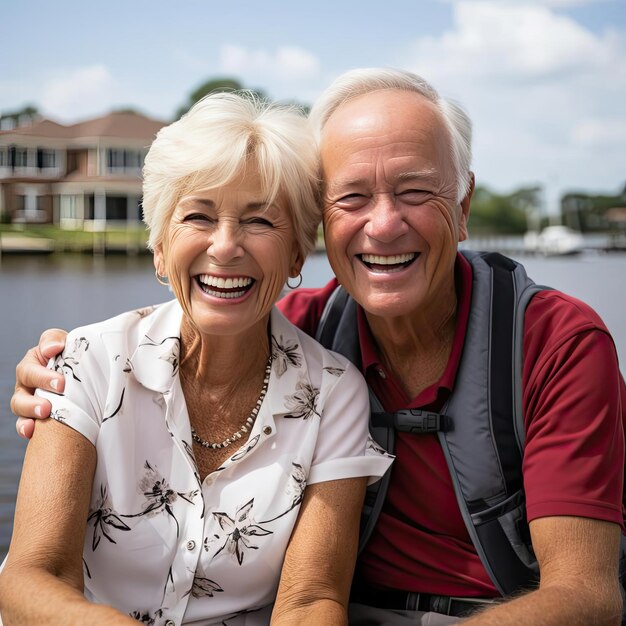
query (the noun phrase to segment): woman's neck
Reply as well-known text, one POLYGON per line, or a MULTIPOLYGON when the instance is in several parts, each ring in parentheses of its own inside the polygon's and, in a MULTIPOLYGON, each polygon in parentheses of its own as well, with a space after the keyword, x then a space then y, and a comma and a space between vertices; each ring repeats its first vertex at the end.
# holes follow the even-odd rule
POLYGON ((210 336, 204 335, 184 316, 181 326, 181 358, 180 363, 181 373, 187 381, 210 383, 213 388, 224 386, 232 386, 234 381, 246 380, 249 374, 263 368, 270 355, 270 344, 268 330, 269 318, 259 323, 245 332, 232 335, 210 336))

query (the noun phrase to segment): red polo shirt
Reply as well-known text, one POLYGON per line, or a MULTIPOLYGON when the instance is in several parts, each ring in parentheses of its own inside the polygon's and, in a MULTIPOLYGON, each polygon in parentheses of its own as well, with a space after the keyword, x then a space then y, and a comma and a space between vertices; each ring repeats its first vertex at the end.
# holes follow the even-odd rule
MULTIPOLYGON (((556 515, 576 515, 623 524, 624 428, 626 421, 626 387, 618 369, 616 352, 608 331, 596 313, 582 302, 556 291, 545 291, 535 296, 526 310, 524 331, 523 404, 525 417, 526 439, 523 467, 528 519, 556 515)), ((445 595, 488 597, 498 595, 478 557, 463 522, 444 455, 436 436, 399 433, 387 498, 375 530, 359 562, 361 574, 370 585, 445 595)), ((387 411, 416 408, 439 411, 452 391, 464 343, 471 301, 471 266, 460 254, 455 265, 458 304, 456 332, 449 360, 441 379, 414 398, 407 398, 393 372, 386 369, 378 355, 363 310, 358 311, 358 326, 362 359, 362 372, 387 411)), ((314 336, 324 305, 337 284, 335 279, 322 289, 293 291, 278 306, 297 325, 314 336)))

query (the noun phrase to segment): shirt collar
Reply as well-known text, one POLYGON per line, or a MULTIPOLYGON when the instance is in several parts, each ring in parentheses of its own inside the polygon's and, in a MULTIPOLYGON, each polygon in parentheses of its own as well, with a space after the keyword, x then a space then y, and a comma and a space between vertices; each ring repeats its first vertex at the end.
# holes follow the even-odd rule
POLYGON ((156 308, 140 319, 137 334, 137 342, 133 353, 129 360, 131 369, 136 380, 146 388, 162 393, 169 392, 177 376, 178 372, 180 349, 180 329, 182 317, 182 310, 177 300, 173 300, 156 308))
MULTIPOLYGON (((161 393, 169 393, 178 375, 180 347, 180 329, 183 312, 177 300, 172 301, 157 307, 139 321, 136 347, 129 361, 135 379, 146 388, 161 393)), ((269 413, 275 416, 289 414, 298 408, 306 398, 312 387, 309 376, 307 361, 303 352, 302 339, 297 329, 274 307, 271 312, 270 321, 273 361, 266 399, 262 407, 269 407, 269 413)))

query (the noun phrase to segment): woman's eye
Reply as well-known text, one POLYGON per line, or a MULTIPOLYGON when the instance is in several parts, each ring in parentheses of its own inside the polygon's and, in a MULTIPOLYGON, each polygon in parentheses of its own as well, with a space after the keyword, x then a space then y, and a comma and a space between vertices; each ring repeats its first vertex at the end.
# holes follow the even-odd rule
POLYGON ((273 227, 273 223, 268 220, 264 218, 259 217, 255 217, 249 219, 245 221, 245 224, 254 225, 258 225, 270 227, 273 227))
POLYGON ((210 217, 205 214, 201 213, 193 213, 185 216, 184 221, 186 222, 195 221, 211 223, 215 221, 210 217))

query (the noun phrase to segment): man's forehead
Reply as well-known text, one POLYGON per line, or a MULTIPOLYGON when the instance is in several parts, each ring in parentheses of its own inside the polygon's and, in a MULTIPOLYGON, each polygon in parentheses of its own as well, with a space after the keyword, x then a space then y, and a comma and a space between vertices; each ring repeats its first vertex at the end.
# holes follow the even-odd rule
MULTIPOLYGON (((389 184, 396 184, 418 182, 422 183, 426 182, 437 183, 440 177, 440 173, 438 169, 431 167, 427 167, 417 170, 392 170, 387 173, 386 179, 389 184)), ((336 175, 325 176, 325 180, 326 188, 330 191, 341 188, 341 189, 361 187, 369 185, 373 182, 370 172, 365 172, 361 175, 358 174, 345 176, 340 173, 336 175)))
POLYGON ((328 132, 333 132, 345 126, 347 120, 353 128, 366 127, 374 120, 383 118, 397 121, 401 120, 414 125, 418 126, 427 119, 434 118, 439 122, 443 122, 438 106, 424 96, 416 92, 393 89, 386 89, 366 93, 347 100, 340 104, 329 116, 322 130, 322 136, 328 132))

